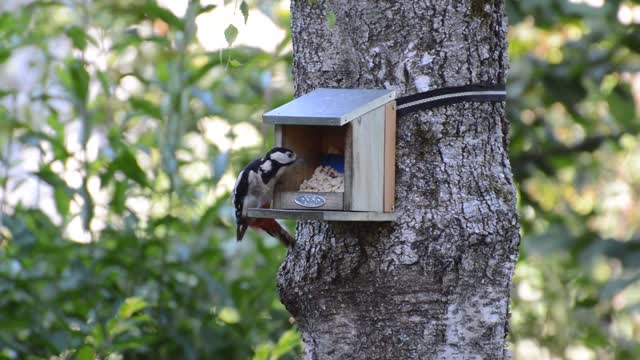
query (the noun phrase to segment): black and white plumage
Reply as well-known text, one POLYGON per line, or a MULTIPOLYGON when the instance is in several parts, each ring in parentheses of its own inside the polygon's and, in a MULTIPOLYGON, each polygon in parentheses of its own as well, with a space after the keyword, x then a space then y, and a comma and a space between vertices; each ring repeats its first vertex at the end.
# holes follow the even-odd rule
MULTIPOLYGON (((253 226, 261 228, 273 236, 279 237, 281 241, 286 242, 291 239, 282 239, 280 230, 276 229, 277 222, 253 221, 247 217, 247 210, 250 208, 258 208, 268 206, 272 199, 274 186, 287 169, 296 162, 296 155, 292 150, 281 147, 276 147, 267 152, 264 157, 252 161, 241 171, 236 181, 232 195, 235 208, 236 221, 237 225, 237 240, 241 241, 248 226, 253 226)), ((291 237, 287 232, 287 237, 291 237)))

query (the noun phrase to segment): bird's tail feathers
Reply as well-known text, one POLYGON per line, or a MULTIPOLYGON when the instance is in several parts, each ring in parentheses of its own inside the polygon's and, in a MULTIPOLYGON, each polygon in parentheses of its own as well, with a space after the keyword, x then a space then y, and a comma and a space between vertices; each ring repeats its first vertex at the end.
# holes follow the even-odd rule
POLYGON ((248 226, 247 224, 246 224, 241 223, 237 224, 237 231, 236 233, 237 237, 237 241, 241 241, 243 238, 248 226))
POLYGON ((295 240, 276 220, 272 219, 253 219, 251 226, 261 229, 266 232, 270 235, 279 240, 286 246, 292 246, 295 244, 295 240))

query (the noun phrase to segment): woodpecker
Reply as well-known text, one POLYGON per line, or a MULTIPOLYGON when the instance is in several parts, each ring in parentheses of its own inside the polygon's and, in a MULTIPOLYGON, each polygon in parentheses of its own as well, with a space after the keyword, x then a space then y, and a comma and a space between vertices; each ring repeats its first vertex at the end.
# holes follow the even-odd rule
POLYGON ((234 203, 237 228, 237 241, 241 241, 248 226, 265 231, 270 235, 278 239, 286 246, 294 245, 294 239, 275 219, 266 219, 248 218, 247 213, 249 208, 269 207, 272 198, 274 187, 278 180, 296 161, 296 155, 292 150, 281 147, 275 147, 266 153, 264 157, 253 160, 241 171, 237 179, 233 190, 232 197, 234 203))

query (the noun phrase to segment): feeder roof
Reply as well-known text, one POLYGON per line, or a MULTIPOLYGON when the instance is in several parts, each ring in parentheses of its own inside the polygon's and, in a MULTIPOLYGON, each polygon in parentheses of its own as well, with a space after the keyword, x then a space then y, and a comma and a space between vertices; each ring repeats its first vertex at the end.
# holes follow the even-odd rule
POLYGON ((264 123, 269 124, 310 125, 341 126, 395 99, 395 91, 380 89, 340 89, 320 88, 311 92, 268 112, 263 115, 264 123))

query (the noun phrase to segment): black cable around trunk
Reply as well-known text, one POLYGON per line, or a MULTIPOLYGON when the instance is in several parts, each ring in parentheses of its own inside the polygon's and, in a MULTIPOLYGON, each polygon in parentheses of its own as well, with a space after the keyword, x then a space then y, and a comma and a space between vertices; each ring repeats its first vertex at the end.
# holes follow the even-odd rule
POLYGON ((465 85, 465 86, 441 88, 398 98, 396 100, 397 114, 402 115, 419 110, 429 109, 441 106, 464 102, 500 102, 506 100, 506 90, 505 85, 465 85))

